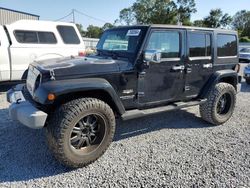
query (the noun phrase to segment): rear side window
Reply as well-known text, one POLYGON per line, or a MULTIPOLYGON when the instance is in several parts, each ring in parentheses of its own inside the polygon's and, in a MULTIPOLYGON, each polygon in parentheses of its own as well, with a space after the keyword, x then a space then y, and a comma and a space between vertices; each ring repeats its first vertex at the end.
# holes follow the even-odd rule
POLYGON ((180 36, 179 32, 175 31, 154 31, 151 35, 146 49, 149 50, 156 50, 161 52, 162 56, 162 58, 179 58, 180 56, 180 36))
POLYGON ((14 34, 15 32, 15 36, 18 42, 21 43, 38 43, 38 39, 37 34, 35 31, 15 31, 14 34))
POLYGON ((217 37, 217 49, 218 57, 222 57, 235 56, 237 55, 237 39, 235 35, 222 34, 218 34, 217 37))
POLYGON ((55 33, 50 32, 46 32, 32 31, 22 31, 18 30, 14 32, 16 38, 19 43, 24 43, 41 44, 56 44, 57 42, 56 38, 54 34, 55 33))
POLYGON ((210 34, 202 33, 189 33, 188 37, 189 39, 189 56, 192 57, 210 57, 211 55, 211 36, 210 34))
POLYGON ((80 41, 76 32, 74 28, 75 27, 69 26, 57 26, 57 29, 59 33, 62 38, 64 43, 67 44, 80 44, 80 41))
POLYGON ((38 32, 38 35, 39 43, 46 44, 53 44, 57 43, 56 37, 55 37, 54 33, 50 32, 38 32))

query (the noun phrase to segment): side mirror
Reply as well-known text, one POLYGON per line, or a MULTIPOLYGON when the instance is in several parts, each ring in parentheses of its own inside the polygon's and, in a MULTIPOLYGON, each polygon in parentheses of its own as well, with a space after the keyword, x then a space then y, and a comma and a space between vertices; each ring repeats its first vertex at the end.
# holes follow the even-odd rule
POLYGON ((144 53, 144 61, 148 63, 150 62, 157 63, 161 63, 161 52, 156 50, 146 50, 144 53))

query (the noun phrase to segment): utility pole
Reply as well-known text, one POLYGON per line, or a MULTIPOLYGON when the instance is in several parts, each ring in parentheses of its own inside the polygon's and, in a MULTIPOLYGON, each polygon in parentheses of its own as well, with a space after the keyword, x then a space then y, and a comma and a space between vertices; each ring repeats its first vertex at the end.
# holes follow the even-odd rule
POLYGON ((75 22, 75 9, 72 9, 73 21, 74 24, 75 22))

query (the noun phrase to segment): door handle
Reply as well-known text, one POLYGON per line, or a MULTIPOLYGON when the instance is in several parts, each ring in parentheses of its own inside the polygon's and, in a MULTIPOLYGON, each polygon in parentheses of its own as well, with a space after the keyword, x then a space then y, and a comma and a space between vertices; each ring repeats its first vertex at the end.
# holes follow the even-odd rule
POLYGON ((184 65, 176 65, 172 67, 172 70, 175 71, 182 71, 186 68, 185 67, 184 65))
POLYGON ((203 68, 206 69, 214 67, 213 66, 213 64, 211 63, 209 64, 203 64, 203 68))

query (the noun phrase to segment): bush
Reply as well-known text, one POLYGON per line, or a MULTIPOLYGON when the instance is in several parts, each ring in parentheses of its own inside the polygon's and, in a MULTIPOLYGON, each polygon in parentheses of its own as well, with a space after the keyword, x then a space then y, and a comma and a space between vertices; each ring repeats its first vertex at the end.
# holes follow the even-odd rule
POLYGON ((250 42, 250 38, 246 36, 245 37, 241 37, 240 40, 240 42, 250 42))

